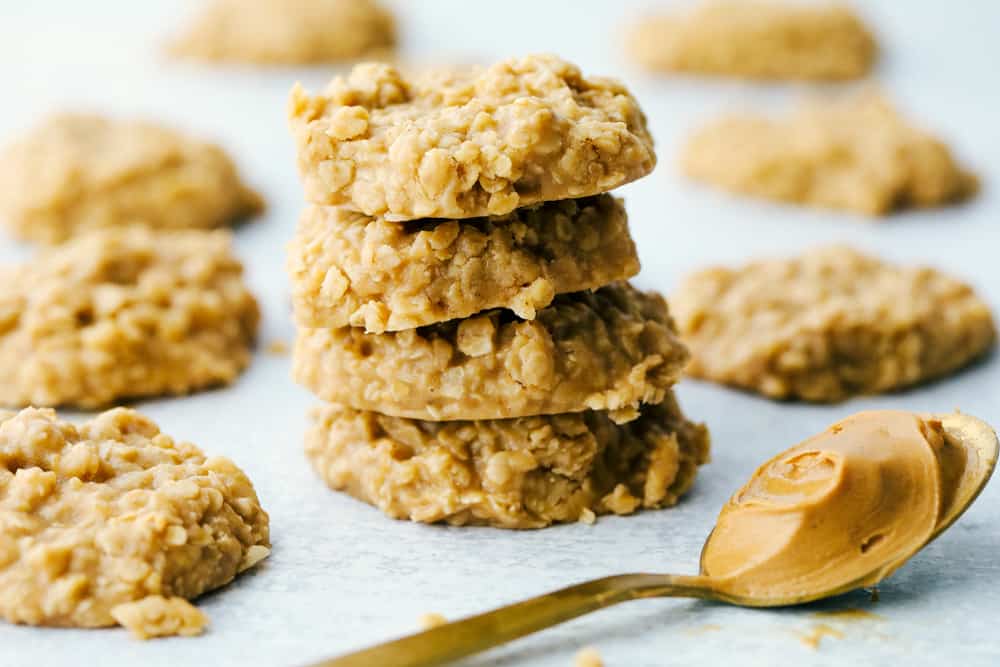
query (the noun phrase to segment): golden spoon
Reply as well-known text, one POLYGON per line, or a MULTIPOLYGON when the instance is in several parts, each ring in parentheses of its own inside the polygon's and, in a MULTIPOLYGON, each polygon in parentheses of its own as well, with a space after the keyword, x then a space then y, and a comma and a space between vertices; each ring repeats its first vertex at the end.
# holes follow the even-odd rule
POLYGON ((749 482, 726 505, 701 554, 700 575, 626 574, 593 580, 320 663, 312 667, 430 667, 465 657, 606 607, 630 600, 658 597, 694 597, 750 607, 790 606, 833 596, 883 580, 952 524, 975 499, 993 473, 998 453, 997 436, 985 422, 962 414, 920 416, 905 412, 887 411, 858 414, 781 454, 759 468, 749 482))

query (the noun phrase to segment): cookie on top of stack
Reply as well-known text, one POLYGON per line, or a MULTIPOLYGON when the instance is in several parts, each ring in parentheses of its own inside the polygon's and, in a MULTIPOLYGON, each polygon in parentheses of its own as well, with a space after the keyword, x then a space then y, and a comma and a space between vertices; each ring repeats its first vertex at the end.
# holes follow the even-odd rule
POLYGON ((638 103, 617 80, 584 77, 576 67, 553 56, 529 56, 482 68, 441 69, 408 75, 384 64, 361 64, 314 96, 297 87, 291 97, 290 120, 308 203, 288 252, 298 333, 293 360, 295 378, 327 403, 314 412, 306 443, 307 454, 324 481, 396 516, 419 521, 529 528, 671 505, 691 486, 698 465, 708 460, 708 431, 683 417, 671 390, 688 358, 662 296, 638 291, 625 281, 640 270, 623 203, 606 192, 648 174, 656 164, 652 141, 638 103))

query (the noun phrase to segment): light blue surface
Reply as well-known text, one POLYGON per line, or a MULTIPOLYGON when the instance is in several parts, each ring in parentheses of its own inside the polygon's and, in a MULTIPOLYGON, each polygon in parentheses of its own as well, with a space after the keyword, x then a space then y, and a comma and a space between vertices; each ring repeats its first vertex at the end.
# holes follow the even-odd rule
MULTIPOLYGON (((851 412, 872 407, 967 411, 1000 425, 1000 360, 996 356, 956 377, 907 393, 825 407, 782 405, 703 384, 684 382, 679 391, 687 413, 708 422, 714 437, 714 462, 703 469, 693 493, 675 510, 526 533, 430 527, 391 521, 366 506, 325 490, 300 455, 305 413, 314 400, 288 380, 288 360, 260 352, 249 372, 233 388, 181 400, 150 401, 141 405, 170 433, 195 441, 209 452, 231 456, 251 475, 272 518, 274 552, 262 568, 199 603, 212 617, 211 631, 202 638, 135 643, 123 630, 83 631, 27 629, 0 624, 0 665, 293 665, 415 630, 420 614, 433 610, 454 618, 590 577, 625 571, 694 571, 701 543, 723 502, 762 460, 851 412)), ((634 10, 626 2, 512 0, 496 3, 432 0, 398 3, 406 54, 427 62, 460 56, 485 61, 535 51, 553 51, 577 62, 587 71, 625 78, 650 116, 662 163, 652 176, 623 189, 644 266, 639 285, 669 292, 685 272, 698 266, 796 250, 824 241, 848 241, 896 260, 931 263, 969 280, 1000 311, 1000 206, 994 176, 1000 173, 1000 2, 874 2, 863 5, 886 50, 876 76, 911 117, 941 133, 984 178, 984 192, 969 206, 896 216, 879 225, 842 215, 744 201, 687 184, 675 174, 675 151, 687 130, 720 111, 737 106, 778 107, 801 92, 795 87, 648 78, 624 62, 613 33, 634 10)), ((224 143, 271 203, 266 216, 238 231, 238 246, 265 313, 263 341, 292 339, 282 255, 302 202, 284 117, 285 96, 295 78, 314 86, 326 80, 330 70, 213 70, 163 61, 156 48, 195 3, 111 1, 97 2, 0 0, 0 143, 51 109, 83 107, 159 118, 224 143)), ((642 601, 587 617, 467 663, 473 665, 566 667, 579 646, 595 645, 610 666, 818 664, 1000 665, 996 619, 1000 611, 1000 483, 994 483, 956 526, 882 586, 876 606, 861 592, 811 608, 755 612, 693 601, 642 601), (825 640, 813 651, 798 639, 819 621, 815 611, 846 607, 869 608, 883 619, 839 626, 845 638, 825 640)), ((0 260, 24 257, 27 250, 0 240, 0 260)))

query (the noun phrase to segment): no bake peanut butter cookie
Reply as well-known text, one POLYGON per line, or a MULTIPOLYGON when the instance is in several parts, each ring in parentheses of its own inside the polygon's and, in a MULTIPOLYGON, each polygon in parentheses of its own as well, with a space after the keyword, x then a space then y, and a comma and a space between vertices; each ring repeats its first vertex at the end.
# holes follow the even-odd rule
POLYGON ((595 412, 489 421, 433 422, 398 418, 333 406, 317 408, 306 439, 306 452, 318 473, 332 488, 345 491, 396 518, 461 525, 485 524, 506 528, 540 528, 552 523, 592 519, 594 514, 630 514, 638 509, 671 506, 692 485, 698 466, 708 460, 709 438, 704 426, 690 422, 683 415, 670 392, 662 404, 643 407, 639 418, 625 425, 616 425, 605 413, 595 412))
POLYGON ((154 232, 141 228, 96 231, 46 251, 22 266, 0 269, 0 363, 0 405, 23 406, 27 405, 101 407, 127 398, 184 393, 233 381, 248 362, 259 319, 258 305, 242 279, 242 264, 232 255, 230 234, 225 231, 154 232))
POLYGON ((996 330, 989 308, 968 285, 927 267, 898 267, 843 246, 818 248, 793 259, 754 262, 738 269, 712 268, 691 275, 671 298, 680 331, 693 356, 687 371, 691 375, 752 390, 773 398, 795 398, 819 402, 839 401, 855 395, 890 391, 951 373, 983 354, 995 343, 996 330))
POLYGON ((304 327, 333 328, 352 325, 374 333, 414 328, 467 316, 492 308, 508 308, 524 319, 534 319, 537 310, 548 306, 556 294, 585 290, 634 276, 640 268, 622 202, 606 194, 597 197, 557 202, 517 210, 505 216, 464 220, 430 220, 391 222, 335 207, 310 206, 304 213, 289 248, 288 261, 297 322, 304 327))
POLYGON ((269 65, 322 63, 354 59, 364 56, 384 54, 396 44, 395 22, 391 14, 372 0, 213 0, 187 31, 167 48, 173 55, 199 60, 269 65))
POLYGON ((757 197, 826 208, 841 209, 872 216, 885 215, 901 208, 936 206, 965 199, 977 191, 977 178, 957 164, 947 146, 935 137, 909 125, 881 95, 870 91, 841 100, 807 104, 786 120, 751 115, 726 117, 701 128, 690 140, 682 153, 682 170, 690 177, 731 191, 757 197))
POLYGON ((140 413, 120 408, 102 414, 79 427, 58 419, 52 410, 28 408, 18 413, 0 412, 0 617, 14 623, 68 627, 99 627, 124 624, 140 637, 198 633, 208 620, 186 601, 225 584, 269 554, 269 524, 249 479, 229 459, 205 456, 195 445, 175 441, 140 413))
POLYGON ((117 120, 89 114, 61 114, 52 117, 0 153, 0 217, 11 233, 23 239, 55 244, 87 230, 141 224, 160 229, 215 228, 258 212, 263 206, 262 197, 241 182, 234 164, 221 148, 151 123, 129 120, 117 120))
POLYGON ((634 418, 641 403, 659 403, 689 358, 677 336, 665 302, 657 293, 641 293, 623 282, 592 291, 560 295, 532 321, 525 321, 502 309, 465 319, 395 333, 369 334, 358 328, 300 329, 294 350, 293 371, 296 380, 324 400, 363 410, 373 410, 389 415, 429 420, 492 419, 593 410, 610 410, 615 421, 623 422, 634 418))
POLYGON ((650 173, 656 162, 644 115, 630 93, 616 80, 584 77, 576 67, 553 56, 529 56, 482 68, 431 70, 408 77, 389 65, 367 64, 356 66, 348 77, 336 76, 322 94, 312 96, 296 86, 290 100, 290 124, 298 149, 298 162, 308 201, 321 204, 341 204, 364 213, 398 221, 428 217, 463 218, 503 214, 534 203, 599 194, 650 173))
POLYGON ((761 79, 840 80, 860 78, 869 72, 877 56, 876 40, 859 18, 847 7, 831 4, 814 5, 766 0, 708 0, 691 11, 669 15, 654 15, 643 17, 628 34, 628 50, 636 61, 652 70, 761 79))

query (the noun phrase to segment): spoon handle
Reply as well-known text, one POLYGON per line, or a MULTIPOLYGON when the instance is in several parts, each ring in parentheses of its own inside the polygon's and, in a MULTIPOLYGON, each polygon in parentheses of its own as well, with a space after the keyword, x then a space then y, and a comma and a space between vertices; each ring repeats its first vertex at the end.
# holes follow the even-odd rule
POLYGON ((371 667, 375 665, 391 665, 395 667, 432 667, 474 654, 600 609, 630 600, 655 597, 684 597, 711 598, 715 597, 706 577, 653 574, 624 574, 589 581, 408 636, 340 657, 316 663, 310 667, 371 667))

